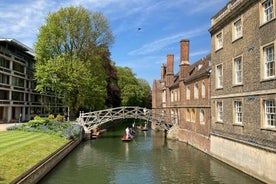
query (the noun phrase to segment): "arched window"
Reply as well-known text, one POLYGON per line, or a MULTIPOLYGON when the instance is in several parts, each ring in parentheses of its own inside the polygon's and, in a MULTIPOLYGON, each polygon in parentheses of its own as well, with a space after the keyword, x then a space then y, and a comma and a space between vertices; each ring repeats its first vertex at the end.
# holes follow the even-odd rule
POLYGON ((189 100, 190 100, 190 86, 187 86, 186 89, 186 99, 189 100))
POLYGON ((205 124, 205 114, 204 109, 200 109, 200 122, 201 124, 205 124))
POLYGON ((195 83, 194 88, 194 98, 197 99, 198 99, 198 83, 195 83))
POLYGON ((191 112, 191 122, 195 122, 195 109, 192 109, 191 112))
POLYGON ((186 121, 191 121, 191 119, 190 110, 188 108, 186 111, 186 121))
POLYGON ((205 98, 206 89, 205 84, 203 81, 202 85, 202 89, 201 94, 202 92, 201 96, 202 94, 202 98, 205 98))

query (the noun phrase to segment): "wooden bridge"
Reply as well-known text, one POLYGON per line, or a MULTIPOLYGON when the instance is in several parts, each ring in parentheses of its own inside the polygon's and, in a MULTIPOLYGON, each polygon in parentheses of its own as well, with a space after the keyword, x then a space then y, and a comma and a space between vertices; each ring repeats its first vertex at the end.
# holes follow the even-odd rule
POLYGON ((160 127, 165 130, 170 130, 173 126, 173 125, 177 123, 177 117, 171 114, 169 115, 165 113, 155 114, 152 113, 152 110, 144 108, 139 107, 127 106, 122 106, 124 107, 120 107, 102 110, 85 113, 83 112, 80 113, 79 120, 78 122, 84 127, 85 131, 89 131, 96 130, 98 126, 99 126, 108 122, 111 122, 115 120, 122 119, 137 119, 144 120, 147 122, 146 123, 150 122, 160 127))

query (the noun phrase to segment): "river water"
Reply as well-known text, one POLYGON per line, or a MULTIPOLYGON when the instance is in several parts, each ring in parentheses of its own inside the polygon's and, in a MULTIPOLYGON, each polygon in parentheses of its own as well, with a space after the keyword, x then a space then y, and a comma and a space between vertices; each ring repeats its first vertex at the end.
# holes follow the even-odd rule
POLYGON ((162 183, 175 184, 256 184, 262 183, 253 178, 217 160, 185 143, 174 141, 164 139, 162 132, 149 131, 145 132, 140 131, 136 131, 135 141, 126 143, 121 141, 124 130, 115 130, 107 132, 99 138, 95 140, 84 141, 42 180, 40 184, 88 184, 92 183, 97 184, 158 184, 162 183))

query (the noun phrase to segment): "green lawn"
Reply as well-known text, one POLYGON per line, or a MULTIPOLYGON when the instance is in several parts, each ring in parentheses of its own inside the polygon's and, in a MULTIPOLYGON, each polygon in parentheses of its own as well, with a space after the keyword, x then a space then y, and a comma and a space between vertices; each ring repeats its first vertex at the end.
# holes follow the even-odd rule
POLYGON ((9 183, 18 176, 45 158, 63 145, 70 140, 58 136, 49 134, 36 132, 14 131, 2 131, 0 134, 0 184, 9 183))

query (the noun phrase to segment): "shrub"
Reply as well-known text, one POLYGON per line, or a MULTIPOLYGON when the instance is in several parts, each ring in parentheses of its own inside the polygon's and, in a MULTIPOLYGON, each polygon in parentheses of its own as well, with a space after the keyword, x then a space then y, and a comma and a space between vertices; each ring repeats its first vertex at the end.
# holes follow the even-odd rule
POLYGON ((49 133, 50 134, 55 134, 64 137, 68 139, 73 139, 77 137, 81 134, 82 130, 82 126, 81 126, 77 124, 72 124, 68 122, 63 122, 56 120, 59 118, 54 119, 37 117, 25 124, 22 124, 15 126, 8 127, 7 130, 20 130, 29 131, 33 132, 33 131, 49 133))
POLYGON ((51 114, 47 117, 50 119, 54 119, 55 118, 53 114, 51 114))
POLYGON ((62 115, 58 114, 56 117, 56 120, 62 122, 64 121, 64 117, 62 115))
POLYGON ((34 120, 39 120, 40 118, 40 116, 36 115, 34 118, 34 120))

